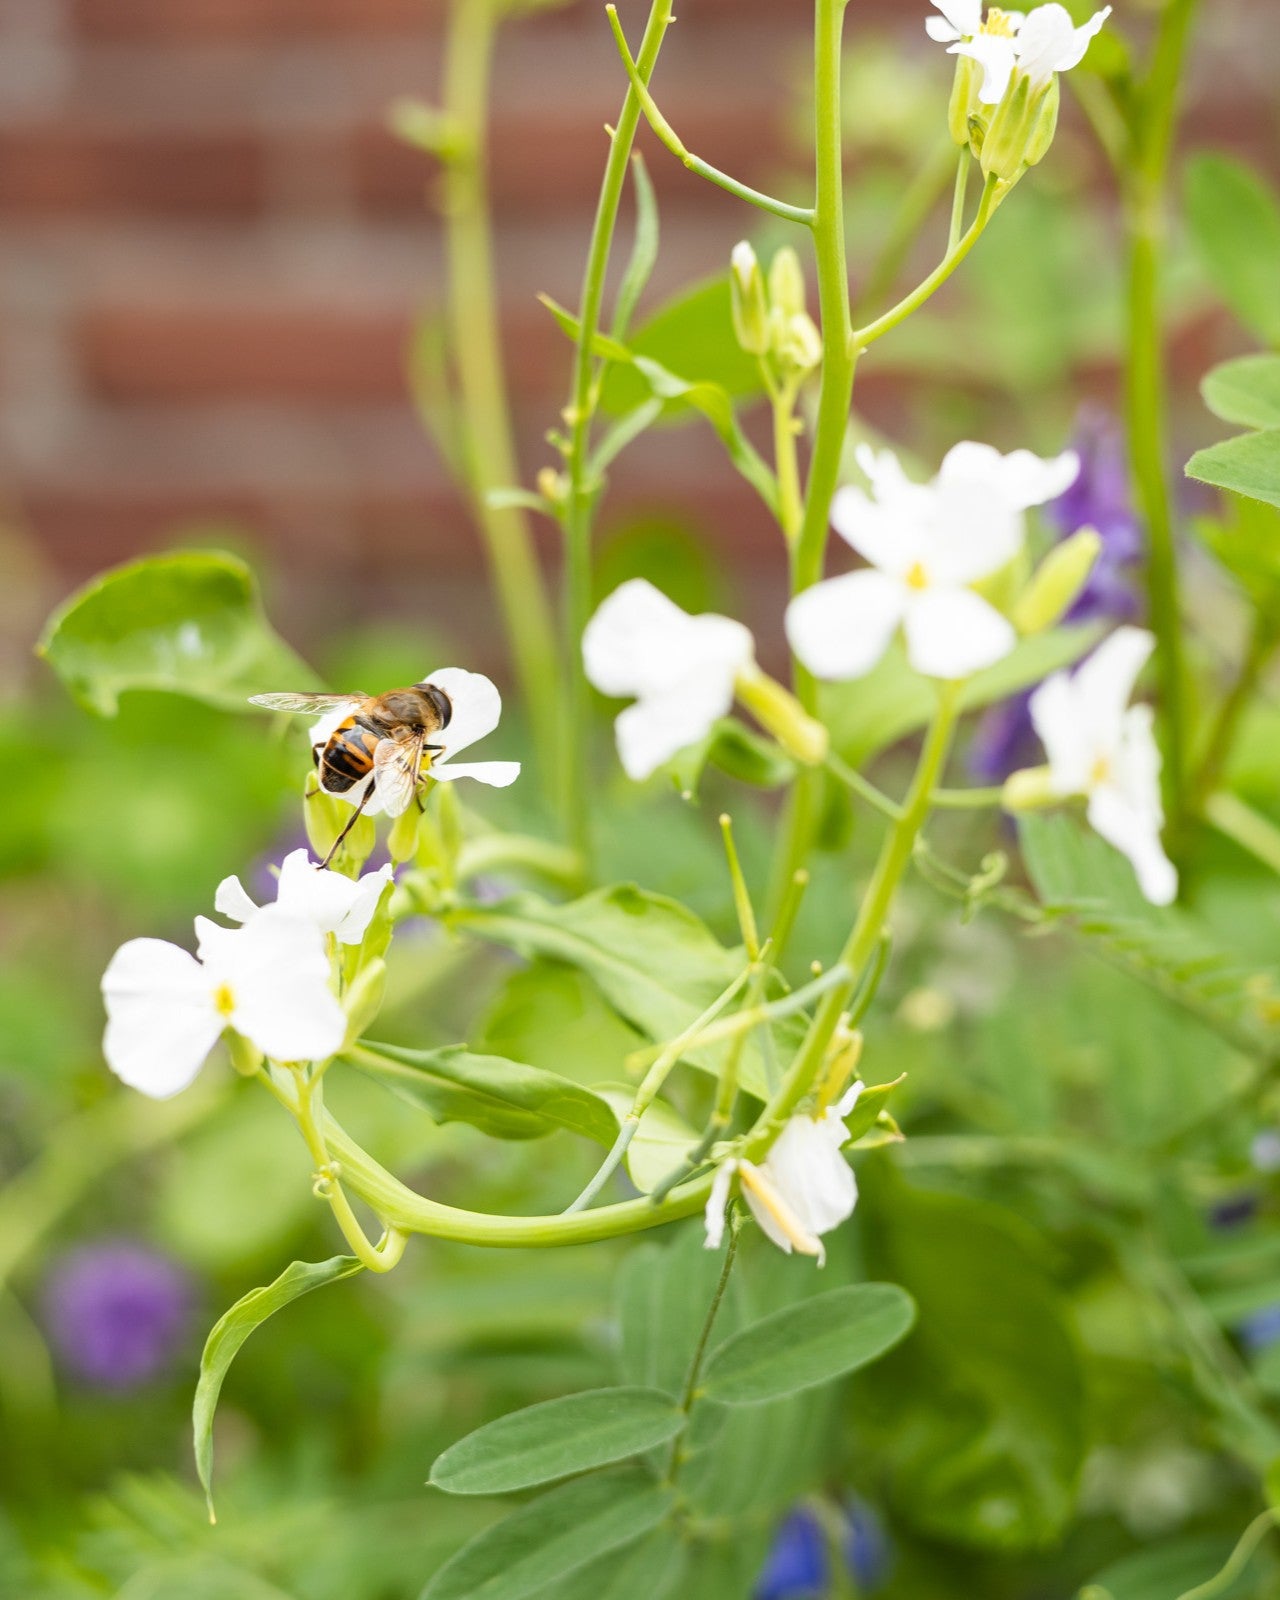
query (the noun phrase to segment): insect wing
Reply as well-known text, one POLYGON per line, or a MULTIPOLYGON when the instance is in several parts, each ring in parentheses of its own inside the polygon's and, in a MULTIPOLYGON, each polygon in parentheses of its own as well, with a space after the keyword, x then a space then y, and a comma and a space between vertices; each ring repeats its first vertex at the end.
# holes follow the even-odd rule
POLYGON ((367 697, 359 693, 342 695, 297 693, 271 693, 249 697, 249 703, 284 712, 318 714, 341 707, 357 705, 367 697))
POLYGON ((424 742, 423 734, 407 734, 393 739, 383 739, 375 749, 373 760, 374 781, 378 796, 387 814, 394 817, 403 813, 412 801, 418 786, 424 742))

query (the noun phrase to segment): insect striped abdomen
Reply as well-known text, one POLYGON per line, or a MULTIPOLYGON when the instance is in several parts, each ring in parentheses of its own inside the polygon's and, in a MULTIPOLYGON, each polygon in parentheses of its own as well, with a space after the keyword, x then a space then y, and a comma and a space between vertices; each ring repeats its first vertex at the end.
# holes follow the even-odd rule
POLYGON ((319 762, 321 787, 334 793, 343 793, 365 778, 372 769, 374 751, 381 738, 378 734, 353 720, 334 731, 324 749, 319 762))

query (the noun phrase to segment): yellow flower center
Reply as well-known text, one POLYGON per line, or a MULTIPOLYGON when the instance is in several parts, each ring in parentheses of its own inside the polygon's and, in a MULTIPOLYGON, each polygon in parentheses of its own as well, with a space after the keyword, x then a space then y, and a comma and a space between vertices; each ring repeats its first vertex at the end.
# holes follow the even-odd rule
POLYGON ((908 587, 917 590, 925 590, 929 585, 929 575, 921 562, 917 561, 912 564, 905 575, 905 581, 908 587))
POLYGON ((1112 774, 1112 768, 1110 758, 1104 754, 1098 756, 1094 761, 1090 770, 1089 779, 1091 788, 1105 784, 1111 780, 1112 774))
POLYGON ((1014 29, 1012 21, 1008 14, 1001 9, 992 7, 988 10, 986 18, 979 31, 984 34, 1001 37, 1014 37, 1014 29))
POLYGON ((219 1014, 225 1017, 231 1017, 236 1007, 235 996, 229 984, 223 983, 216 988, 213 998, 215 1007, 219 1014))

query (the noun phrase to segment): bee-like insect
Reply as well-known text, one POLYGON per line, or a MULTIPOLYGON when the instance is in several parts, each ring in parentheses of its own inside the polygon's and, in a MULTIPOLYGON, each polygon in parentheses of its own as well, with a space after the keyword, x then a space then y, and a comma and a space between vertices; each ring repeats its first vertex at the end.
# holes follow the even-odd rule
POLYGON ((449 696, 438 686, 425 682, 376 696, 293 693, 276 693, 251 696, 251 703, 280 711, 318 715, 346 708, 348 713, 312 751, 323 791, 343 795, 363 782, 365 788, 352 815, 322 864, 326 866, 375 792, 385 813, 398 817, 413 801, 433 756, 445 747, 427 741, 449 725, 453 708, 449 696))

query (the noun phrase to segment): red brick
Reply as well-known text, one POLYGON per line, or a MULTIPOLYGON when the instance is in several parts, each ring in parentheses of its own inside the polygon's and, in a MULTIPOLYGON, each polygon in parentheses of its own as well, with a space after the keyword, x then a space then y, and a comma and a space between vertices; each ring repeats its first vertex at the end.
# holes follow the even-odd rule
POLYGON ((256 213, 264 204, 266 168, 264 143, 250 131, 197 131, 177 126, 151 131, 119 127, 39 124, 7 128, 0 135, 0 211, 22 215, 133 213, 198 216, 256 213))
POLYGON ((74 19, 79 30, 90 38, 110 40, 153 40, 201 42, 285 38, 318 34, 353 34, 365 36, 392 33, 421 33, 443 9, 443 0, 74 0, 74 19))

